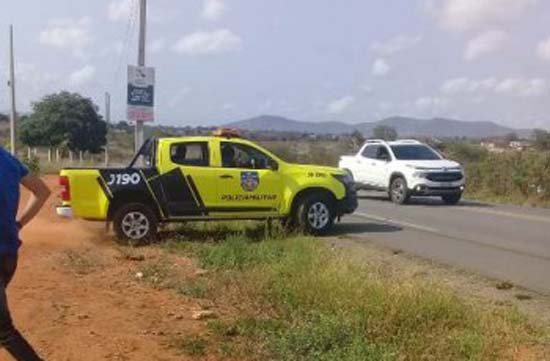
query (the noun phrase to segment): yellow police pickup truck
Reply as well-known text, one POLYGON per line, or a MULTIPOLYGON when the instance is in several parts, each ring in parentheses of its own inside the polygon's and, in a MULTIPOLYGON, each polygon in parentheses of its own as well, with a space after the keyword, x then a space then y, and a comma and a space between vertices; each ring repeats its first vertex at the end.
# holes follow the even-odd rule
POLYGON ((215 136, 208 136, 148 139, 127 168, 81 169, 69 168, 61 170, 60 179, 62 204, 56 208, 59 216, 111 222, 118 238, 139 242, 156 237, 158 223, 218 220, 258 220, 280 218, 312 234, 321 235, 330 230, 336 218, 353 212, 357 207, 357 196, 352 178, 345 172, 335 168, 287 163, 265 149, 230 132, 222 132, 215 136))

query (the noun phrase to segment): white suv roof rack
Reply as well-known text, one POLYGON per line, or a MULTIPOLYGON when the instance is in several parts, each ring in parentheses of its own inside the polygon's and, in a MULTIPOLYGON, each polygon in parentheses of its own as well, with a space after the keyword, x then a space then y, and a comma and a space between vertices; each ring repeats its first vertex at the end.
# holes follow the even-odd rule
POLYGON ((382 139, 367 139, 364 144, 387 144, 385 145, 392 144, 423 144, 419 141, 414 139, 400 139, 393 141, 386 141, 382 139))
POLYGON ((400 139, 393 142, 392 143, 409 144, 421 144, 421 142, 417 140, 413 139, 400 139))

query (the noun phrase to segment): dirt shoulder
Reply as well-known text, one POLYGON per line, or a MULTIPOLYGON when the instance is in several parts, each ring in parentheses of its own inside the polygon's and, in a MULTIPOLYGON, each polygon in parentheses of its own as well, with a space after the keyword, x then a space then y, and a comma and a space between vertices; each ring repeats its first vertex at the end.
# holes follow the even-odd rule
MULTIPOLYGON (((182 360, 187 359, 171 347, 171 341, 174 336, 201 332, 203 324, 190 318, 192 310, 198 307, 196 302, 169 291, 154 289, 134 277, 141 258, 133 260, 114 246, 110 237, 106 236, 102 225, 86 222, 61 220, 55 216, 54 208, 57 201, 53 196, 37 219, 23 231, 21 237, 24 243, 20 255, 18 272, 8 290, 11 309, 16 324, 47 360, 144 360, 182 360)), ((146 259, 159 256, 154 250, 144 250, 143 255, 146 259)), ((46 177, 48 184, 55 189, 55 177, 46 177)), ((0 349, 0 359, 10 359, 3 353, 0 349)), ((190 273, 193 266, 188 264, 190 273)))

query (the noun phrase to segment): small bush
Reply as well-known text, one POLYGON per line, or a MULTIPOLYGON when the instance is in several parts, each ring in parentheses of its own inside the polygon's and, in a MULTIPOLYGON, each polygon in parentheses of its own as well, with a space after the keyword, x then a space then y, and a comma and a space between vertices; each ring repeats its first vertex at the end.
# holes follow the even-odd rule
POLYGON ((92 253, 91 251, 87 251, 83 252, 79 251, 68 250, 63 253, 61 262, 62 261, 63 265, 70 269, 75 273, 79 275, 87 275, 95 272, 102 269, 104 266, 104 261, 102 257, 98 254, 92 253))
POLYGON ((225 242, 216 245, 214 244, 203 246, 198 253, 198 259, 201 266, 213 269, 235 269, 242 270, 254 265, 271 262, 279 258, 283 255, 283 251, 282 247, 274 247, 263 242, 256 242, 248 240, 242 235, 229 236, 225 242), (257 243, 252 247, 251 243, 257 243))
POLYGON ((207 295, 208 291, 208 285, 206 281, 202 279, 193 279, 189 280, 183 281, 176 286, 177 292, 186 296, 190 297, 199 298, 203 298, 207 295))
POLYGON ((36 156, 32 155, 30 158, 26 158, 22 160, 23 163, 31 173, 35 174, 39 174, 41 169, 40 166, 40 162, 38 158, 36 156))
POLYGON ((183 337, 175 341, 175 345, 178 350, 187 355, 192 356, 205 356, 206 350, 208 343, 204 338, 200 337, 183 337))

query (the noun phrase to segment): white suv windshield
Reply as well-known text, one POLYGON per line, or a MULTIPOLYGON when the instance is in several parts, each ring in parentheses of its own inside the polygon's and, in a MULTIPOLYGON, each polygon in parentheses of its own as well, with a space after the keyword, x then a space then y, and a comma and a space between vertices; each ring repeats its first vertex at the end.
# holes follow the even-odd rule
POLYGON ((397 160, 440 160, 441 158, 438 154, 428 147, 424 145, 392 145, 391 148, 397 160))

